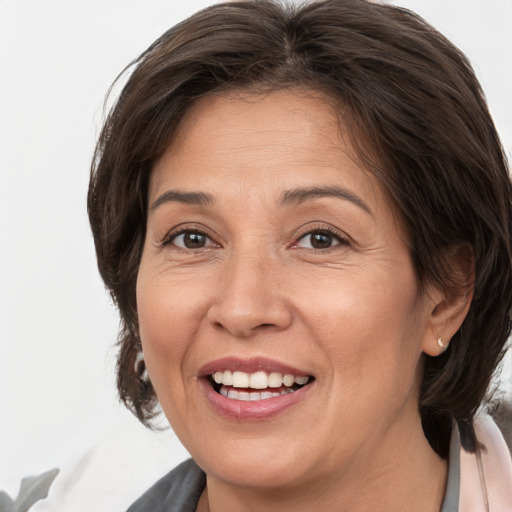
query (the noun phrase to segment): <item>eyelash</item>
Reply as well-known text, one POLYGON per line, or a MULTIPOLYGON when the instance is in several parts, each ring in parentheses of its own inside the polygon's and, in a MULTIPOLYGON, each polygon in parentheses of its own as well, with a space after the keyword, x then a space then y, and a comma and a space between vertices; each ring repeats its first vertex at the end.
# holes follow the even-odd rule
POLYGON ((315 251, 324 251, 332 249, 338 245, 343 246, 349 246, 350 242, 348 238, 342 235, 336 230, 328 226, 319 226, 309 230, 301 234, 297 235, 296 240, 292 245, 291 248, 297 249, 298 248, 315 251), (326 234, 330 236, 338 242, 338 244, 329 246, 329 247, 323 249, 315 248, 306 248, 298 246, 299 242, 304 239, 308 236, 314 235, 315 234, 326 234))
MULTIPOLYGON (((315 252, 320 251, 325 251, 337 246, 349 246, 350 242, 347 238, 343 236, 336 230, 328 226, 319 226, 295 236, 295 241, 291 244, 290 248, 295 249, 303 249, 310 250, 315 252), (300 247, 299 243, 307 237, 317 234, 327 234, 337 241, 338 243, 325 248, 304 247, 300 247)), ((186 251, 197 252, 201 251, 210 247, 220 247, 206 232, 200 229, 187 227, 172 232, 166 235, 161 244, 162 247, 173 245, 178 249, 186 251), (181 247, 173 243, 179 236, 188 234, 197 235, 204 237, 211 242, 210 245, 206 245, 202 247, 193 248, 181 247)))
POLYGON ((188 251, 197 252, 208 248, 214 246, 220 247, 205 231, 192 227, 188 227, 177 230, 179 231, 173 231, 166 235, 161 244, 162 248, 169 245, 173 245, 178 249, 188 251), (173 243, 179 236, 187 234, 198 235, 204 237, 211 242, 211 244, 203 247, 193 248, 181 247, 173 243))

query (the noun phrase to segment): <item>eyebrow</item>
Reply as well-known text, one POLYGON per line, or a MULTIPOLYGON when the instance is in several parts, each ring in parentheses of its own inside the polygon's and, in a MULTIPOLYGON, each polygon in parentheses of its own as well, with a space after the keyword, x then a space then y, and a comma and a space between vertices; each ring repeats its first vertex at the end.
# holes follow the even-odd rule
POLYGON ((185 192, 177 190, 169 190, 160 195, 153 203, 151 206, 151 211, 166 203, 171 202, 177 202, 185 204, 203 206, 212 206, 215 202, 214 197, 209 194, 201 192, 185 192))
POLYGON ((359 197, 347 189, 336 186, 323 186, 321 187, 314 187, 298 188, 286 191, 282 195, 280 199, 279 204, 283 206, 293 203, 294 204, 299 204, 312 199, 324 197, 333 197, 342 199, 351 202, 369 214, 373 216, 373 213, 366 203, 359 197))
MULTIPOLYGON (((315 187, 297 188, 285 191, 281 196, 278 202, 279 206, 285 206, 291 204, 300 204, 312 199, 324 197, 334 197, 349 201, 356 205, 369 214, 373 215, 371 210, 363 200, 350 191, 342 187, 334 186, 325 186, 321 187, 315 187)), ((176 190, 169 190, 160 195, 151 206, 152 211, 164 204, 170 202, 178 202, 189 205, 208 206, 212 206, 216 203, 214 197, 210 194, 202 192, 187 192, 176 190)))

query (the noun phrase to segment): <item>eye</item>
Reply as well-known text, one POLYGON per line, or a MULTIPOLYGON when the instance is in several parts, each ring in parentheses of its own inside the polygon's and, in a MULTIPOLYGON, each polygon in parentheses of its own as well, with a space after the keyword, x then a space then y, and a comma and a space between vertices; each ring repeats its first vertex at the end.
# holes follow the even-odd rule
POLYGON ((341 245, 348 245, 348 241, 340 236, 324 229, 319 229, 307 233, 300 238, 296 244, 296 247, 315 249, 328 249, 334 246, 341 245))
POLYGON ((171 244, 179 248, 193 250, 217 245, 204 233, 197 230, 183 230, 170 236, 166 242, 166 245, 171 244))

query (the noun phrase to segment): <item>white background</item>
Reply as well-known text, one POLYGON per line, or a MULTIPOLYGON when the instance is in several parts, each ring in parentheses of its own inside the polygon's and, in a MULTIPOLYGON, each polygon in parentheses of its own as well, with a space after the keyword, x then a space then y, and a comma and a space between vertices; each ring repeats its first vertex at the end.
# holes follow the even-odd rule
MULTIPOLYGON (((95 511, 122 510, 161 474, 187 456, 170 430, 157 434, 146 432, 128 412, 118 405, 115 391, 114 360, 117 317, 97 274, 93 245, 86 215, 86 196, 90 158, 101 123, 103 98, 111 82, 125 65, 165 30, 211 0, 91 0, 80 2, 68 0, 0 0, 0 488, 15 496, 20 478, 56 467, 63 468, 49 499, 33 510, 95 511)), ((448 36, 470 57, 480 78, 509 158, 512 150, 512 0, 406 0, 394 2, 417 11, 448 36)))

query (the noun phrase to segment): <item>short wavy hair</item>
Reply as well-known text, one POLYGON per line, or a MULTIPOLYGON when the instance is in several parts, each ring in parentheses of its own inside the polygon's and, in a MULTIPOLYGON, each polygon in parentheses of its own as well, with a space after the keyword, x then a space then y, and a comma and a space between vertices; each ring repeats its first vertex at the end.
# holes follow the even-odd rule
POLYGON ((300 87, 320 92, 340 105, 358 157, 379 180, 395 206, 407 231, 410 250, 419 284, 431 283, 444 289, 457 288, 443 259, 447 248, 463 243, 472 247, 475 267, 474 296, 468 315, 444 354, 426 358, 419 402, 425 434, 438 454, 446 455, 452 418, 469 423, 486 396, 490 381, 502 357, 510 331, 512 295, 511 262, 511 192, 506 159, 479 84, 466 57, 433 27, 409 10, 362 0, 322 0, 295 6, 267 0, 245 0, 212 5, 167 31, 127 68, 131 74, 104 124, 93 159, 88 197, 88 209, 101 276, 119 309, 121 320, 117 371, 120 399, 147 425, 159 407, 151 382, 141 378, 143 368, 137 357, 141 350, 136 303, 136 282, 146 229, 148 181, 154 163, 167 148, 183 117, 199 97, 231 90, 258 92, 300 87))

